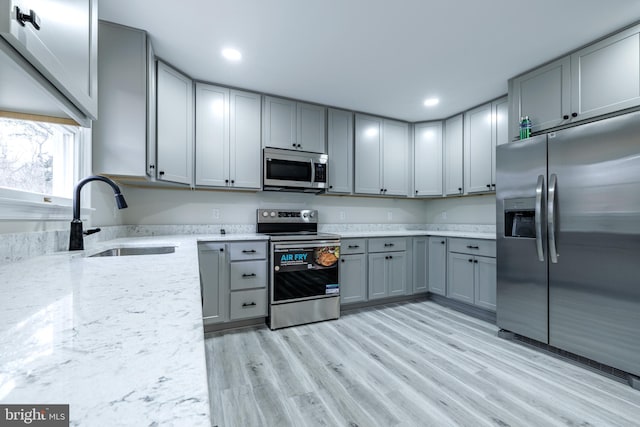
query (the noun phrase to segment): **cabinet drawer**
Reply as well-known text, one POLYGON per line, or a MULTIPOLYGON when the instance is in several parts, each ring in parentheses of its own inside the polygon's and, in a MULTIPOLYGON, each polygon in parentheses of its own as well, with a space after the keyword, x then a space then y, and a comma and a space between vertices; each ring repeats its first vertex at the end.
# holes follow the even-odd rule
POLYGON ((391 237, 389 238, 381 238, 369 239, 368 244, 368 249, 370 253, 377 252, 405 251, 407 247, 407 238, 401 238, 391 237))
POLYGON ((496 242, 492 240, 473 239, 455 238, 448 238, 449 248, 449 252, 453 252, 477 255, 492 257, 496 257, 496 242))
POLYGON ((341 255, 360 254, 365 252, 366 244, 366 239, 341 239, 341 255))
POLYGON ((267 289, 259 289, 257 290, 241 291, 231 292, 230 303, 230 320, 235 320, 256 317, 263 317, 267 315, 267 289))
POLYGON ((264 288, 267 284, 267 260, 260 260, 258 261, 243 261, 230 263, 230 286, 231 290, 239 290, 257 288, 264 288))
POLYGON ((230 260, 233 261, 249 260, 260 259, 267 259, 267 242, 243 242, 241 243, 232 243, 230 246, 230 260))

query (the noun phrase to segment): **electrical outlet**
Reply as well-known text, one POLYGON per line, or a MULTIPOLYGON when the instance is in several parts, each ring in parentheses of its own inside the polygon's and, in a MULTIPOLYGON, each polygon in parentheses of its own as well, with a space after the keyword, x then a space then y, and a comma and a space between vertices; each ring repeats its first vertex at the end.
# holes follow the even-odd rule
POLYGON ((442 219, 447 219, 447 212, 445 211, 444 210, 441 214, 442 219))
POLYGON ((346 220, 346 213, 345 211, 341 211, 340 210, 339 215, 340 220, 346 220))
POLYGON ((219 220, 220 218, 220 210, 216 208, 215 207, 212 211, 213 219, 219 220))
POLYGON ((387 211, 387 217, 388 221, 392 221, 393 219, 393 215, 392 211, 387 211))

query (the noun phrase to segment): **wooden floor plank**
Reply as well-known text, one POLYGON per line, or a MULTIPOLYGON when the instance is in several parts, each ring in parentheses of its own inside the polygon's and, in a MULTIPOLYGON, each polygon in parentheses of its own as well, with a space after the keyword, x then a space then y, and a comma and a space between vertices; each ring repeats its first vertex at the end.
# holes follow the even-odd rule
POLYGON ((620 383, 549 354, 497 337, 498 327, 427 300, 354 310, 334 321, 300 326, 274 331, 261 327, 215 333, 205 336, 212 422, 216 426, 296 426, 402 427, 419 426, 637 426, 640 419, 640 392, 620 383))

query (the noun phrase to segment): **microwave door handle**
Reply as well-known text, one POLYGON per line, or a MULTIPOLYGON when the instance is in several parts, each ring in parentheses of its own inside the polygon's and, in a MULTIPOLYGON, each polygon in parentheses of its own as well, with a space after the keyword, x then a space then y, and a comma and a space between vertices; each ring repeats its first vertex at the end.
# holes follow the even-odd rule
POLYGON ((539 175, 538 177, 536 189, 535 217, 536 246, 537 253, 538 259, 541 263, 545 261, 543 248, 542 233, 542 207, 544 187, 544 175, 539 175))
POLYGON ((311 175, 311 182, 310 182, 312 185, 315 181, 315 170, 314 163, 313 159, 310 159, 311 175))

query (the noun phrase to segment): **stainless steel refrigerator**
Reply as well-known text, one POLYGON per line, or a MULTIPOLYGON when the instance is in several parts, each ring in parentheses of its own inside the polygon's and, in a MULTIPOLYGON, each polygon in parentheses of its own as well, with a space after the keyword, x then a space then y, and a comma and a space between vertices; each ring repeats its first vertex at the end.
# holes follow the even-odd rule
POLYGON ((497 152, 497 323, 500 328, 522 335, 636 375, 640 377, 640 112, 635 112, 499 146, 497 152))

